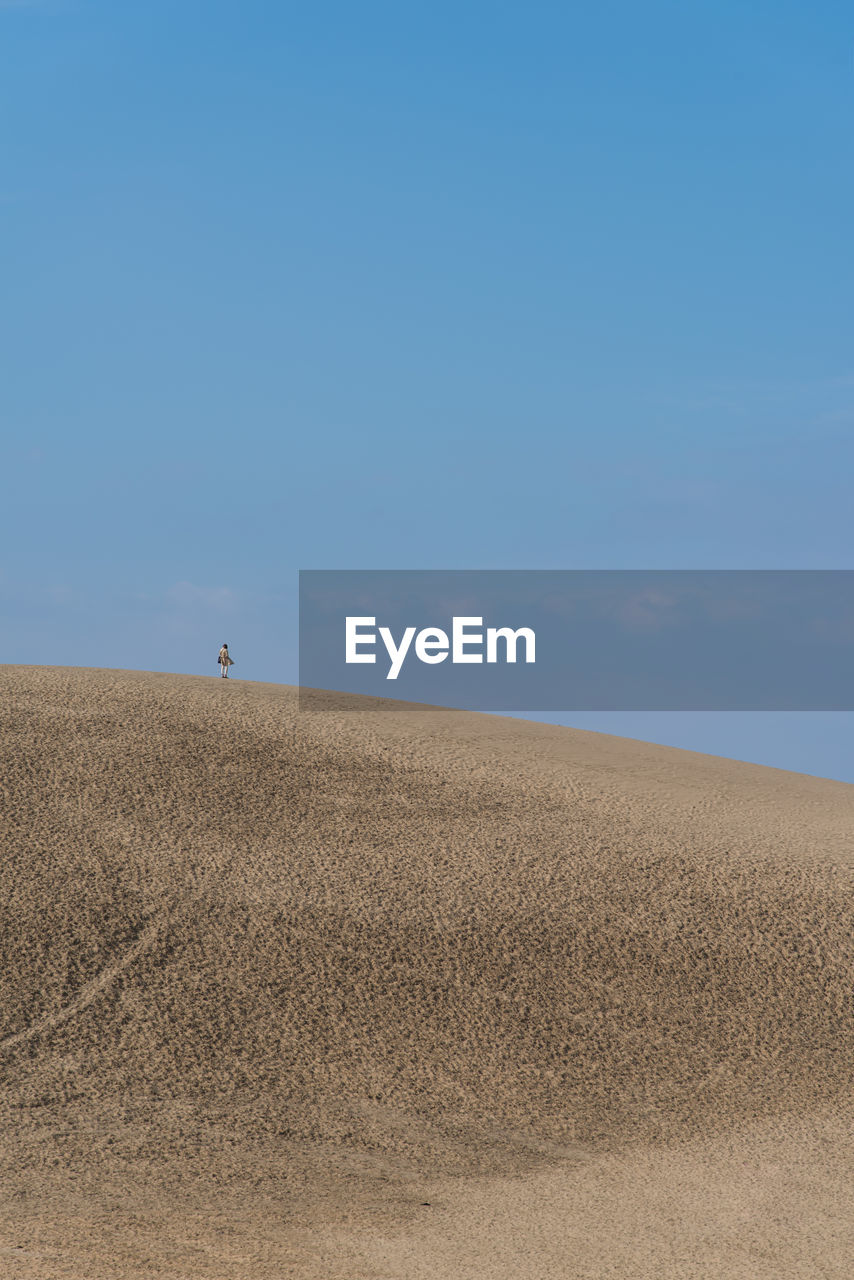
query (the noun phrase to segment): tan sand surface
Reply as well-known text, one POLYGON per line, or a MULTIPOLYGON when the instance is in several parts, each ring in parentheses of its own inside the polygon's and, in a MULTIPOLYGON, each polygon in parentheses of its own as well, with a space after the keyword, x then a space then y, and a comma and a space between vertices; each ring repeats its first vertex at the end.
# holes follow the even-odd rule
POLYGON ((456 1277, 848 1277, 854 1270, 854 1145, 852 1141, 854 790, 850 785, 584 732, 489 716, 409 708, 299 711, 294 689, 210 678, 113 671, 6 667, 0 786, 0 1274, 42 1280, 65 1277, 243 1280, 456 1277))

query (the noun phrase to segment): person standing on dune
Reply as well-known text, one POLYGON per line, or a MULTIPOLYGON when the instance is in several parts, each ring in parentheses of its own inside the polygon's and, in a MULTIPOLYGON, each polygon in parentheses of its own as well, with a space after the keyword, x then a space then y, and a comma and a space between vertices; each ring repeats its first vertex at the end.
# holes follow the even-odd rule
POLYGON ((223 643, 218 655, 218 662, 221 668, 221 678, 228 678, 228 670, 233 661, 229 656, 227 644, 223 643))

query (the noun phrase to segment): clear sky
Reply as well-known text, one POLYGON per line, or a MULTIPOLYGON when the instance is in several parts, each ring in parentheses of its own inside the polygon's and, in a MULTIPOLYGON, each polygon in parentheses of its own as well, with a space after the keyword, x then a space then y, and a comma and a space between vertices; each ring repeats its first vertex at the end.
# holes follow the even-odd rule
MULTIPOLYGON (((616 0, 610 3, 222 3, 218 0, 0 0, 0 364, 2 558, 0 660, 215 673, 216 650, 227 639, 241 678, 295 682, 298 568, 850 568, 854 447, 854 15, 848 3, 616 0)), ((850 716, 565 716, 566 721, 854 781, 853 717, 850 716)))

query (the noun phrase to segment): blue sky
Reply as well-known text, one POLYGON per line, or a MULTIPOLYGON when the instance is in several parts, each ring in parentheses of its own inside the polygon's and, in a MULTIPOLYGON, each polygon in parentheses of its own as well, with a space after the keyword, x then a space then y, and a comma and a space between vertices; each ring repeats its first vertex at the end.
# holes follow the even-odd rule
MULTIPOLYGON (((243 679, 296 680, 296 574, 301 568, 850 568, 854 400, 851 227, 854 223, 854 18, 848 5, 776 3, 434 4, 107 3, 100 0, 0 3, 0 245, 3 433, 0 657, 4 661, 210 672, 221 640, 228 640, 243 679)), ((564 717, 575 723, 854 780, 851 716, 680 716, 564 717)))

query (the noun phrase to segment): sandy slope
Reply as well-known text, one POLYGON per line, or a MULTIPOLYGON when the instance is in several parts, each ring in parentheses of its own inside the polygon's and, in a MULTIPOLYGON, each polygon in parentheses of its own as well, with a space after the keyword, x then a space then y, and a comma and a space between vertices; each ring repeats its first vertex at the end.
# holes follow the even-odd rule
POLYGON ((854 953, 851 922, 853 787, 593 734, 470 714, 408 709, 301 713, 289 688, 145 673, 7 667, 3 713, 0 1058, 2 1097, 0 1272, 23 1277, 363 1277, 848 1276, 854 1250, 850 1106, 854 953))

